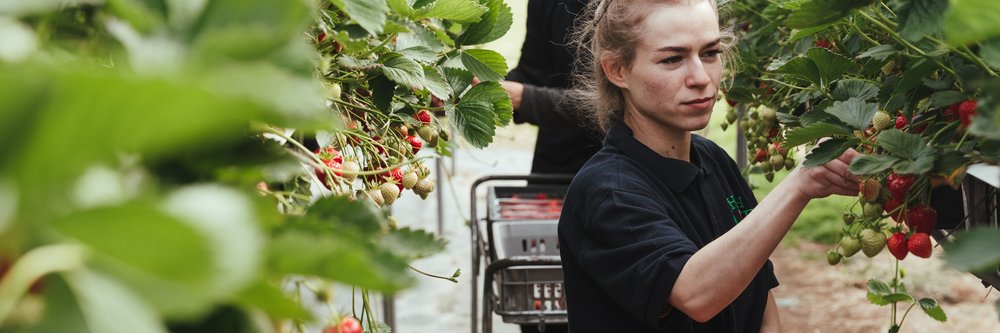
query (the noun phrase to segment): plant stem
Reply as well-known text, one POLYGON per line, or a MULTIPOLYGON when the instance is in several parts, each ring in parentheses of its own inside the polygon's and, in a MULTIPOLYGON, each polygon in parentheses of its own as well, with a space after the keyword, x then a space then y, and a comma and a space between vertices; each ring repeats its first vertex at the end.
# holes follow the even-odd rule
POLYGON ((951 68, 945 65, 935 58, 927 56, 926 52, 912 44, 906 40, 892 29, 882 22, 877 19, 872 17, 863 11, 857 11, 860 15, 868 20, 888 34, 897 42, 914 51, 922 57, 930 60, 936 64, 942 69, 946 71, 954 77, 960 77, 951 68))
POLYGON ((433 274, 422 271, 412 266, 408 265, 408 268, 420 274, 430 277, 449 281, 456 283, 458 283, 457 279, 453 277, 447 277, 433 274))

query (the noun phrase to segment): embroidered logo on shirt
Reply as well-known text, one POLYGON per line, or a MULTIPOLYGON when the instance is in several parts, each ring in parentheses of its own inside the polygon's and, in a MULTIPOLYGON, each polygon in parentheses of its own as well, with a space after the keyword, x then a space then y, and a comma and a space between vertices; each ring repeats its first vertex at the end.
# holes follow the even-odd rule
POLYGON ((746 216, 753 210, 751 209, 747 209, 744 202, 742 197, 738 197, 734 195, 730 195, 726 200, 730 208, 730 212, 732 215, 735 224, 737 224, 746 216))

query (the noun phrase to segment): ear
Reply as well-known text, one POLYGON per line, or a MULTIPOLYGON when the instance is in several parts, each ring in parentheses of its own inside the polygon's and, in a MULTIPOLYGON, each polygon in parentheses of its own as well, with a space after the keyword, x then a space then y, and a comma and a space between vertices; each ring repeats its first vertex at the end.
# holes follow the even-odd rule
POLYGON ((613 56, 608 53, 603 53, 600 59, 600 64, 605 75, 611 83, 623 89, 628 89, 628 86, 625 77, 627 70, 623 64, 617 59, 619 58, 613 56))

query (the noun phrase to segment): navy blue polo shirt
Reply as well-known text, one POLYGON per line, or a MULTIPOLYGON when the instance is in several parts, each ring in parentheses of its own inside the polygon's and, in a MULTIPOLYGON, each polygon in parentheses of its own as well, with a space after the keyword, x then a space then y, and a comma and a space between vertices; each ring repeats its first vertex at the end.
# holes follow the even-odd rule
MULTIPOLYGON (((600 151, 584 165, 569 187, 558 228, 570 327, 573 333, 602 332, 759 332, 769 290, 778 285, 771 262, 767 262, 739 297, 709 322, 698 323, 679 310, 674 309, 663 315, 675 282, 687 261, 695 252, 739 223, 757 203, 753 194, 732 158, 721 147, 705 138, 693 134, 690 162, 663 157, 636 140, 631 129, 619 123, 610 130, 600 151)), ((733 247, 732 256, 740 256, 740 247, 733 247)))

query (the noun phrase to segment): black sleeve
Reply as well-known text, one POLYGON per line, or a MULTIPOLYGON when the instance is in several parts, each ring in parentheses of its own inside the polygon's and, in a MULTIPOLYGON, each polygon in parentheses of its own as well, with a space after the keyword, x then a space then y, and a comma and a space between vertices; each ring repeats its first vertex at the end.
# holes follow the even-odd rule
POLYGON ((573 123, 583 125, 584 117, 578 107, 568 98, 566 89, 538 86, 525 83, 520 108, 514 111, 514 119, 515 123, 528 123, 539 126, 558 125, 573 123))
POLYGON ((668 215, 665 206, 647 195, 622 191, 611 191, 594 205, 583 226, 589 242, 583 246, 576 259, 591 278, 624 309, 641 321, 654 327, 664 327, 667 321, 661 314, 668 304, 671 291, 682 269, 697 248, 668 215))

